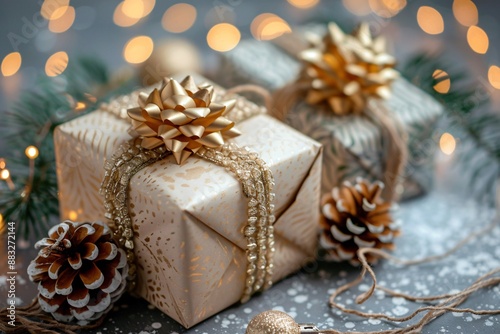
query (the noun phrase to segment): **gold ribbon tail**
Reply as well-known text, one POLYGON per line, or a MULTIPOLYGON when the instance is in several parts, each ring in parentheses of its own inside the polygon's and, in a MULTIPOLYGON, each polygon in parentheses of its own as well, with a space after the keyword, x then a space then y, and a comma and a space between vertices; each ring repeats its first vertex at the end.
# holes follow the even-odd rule
POLYGON ((380 101, 370 98, 367 105, 366 114, 372 121, 381 126, 382 131, 386 132, 386 156, 383 177, 383 181, 385 184, 385 188, 382 194, 383 198, 387 201, 398 201, 401 194, 396 191, 398 186, 404 177, 404 169, 408 160, 408 135, 406 131, 399 120, 395 118, 394 114, 380 101))

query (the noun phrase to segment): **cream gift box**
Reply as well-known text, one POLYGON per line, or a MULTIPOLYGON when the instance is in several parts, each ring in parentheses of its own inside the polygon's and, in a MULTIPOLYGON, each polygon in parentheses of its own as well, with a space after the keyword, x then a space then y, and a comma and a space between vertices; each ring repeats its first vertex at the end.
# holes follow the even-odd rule
MULTIPOLYGON (((190 158, 182 165, 177 165, 171 156, 137 172, 130 182, 129 206, 133 221, 135 250, 138 268, 137 293, 184 326, 190 327, 238 301, 242 295, 246 273, 245 238, 242 231, 247 219, 247 199, 242 192, 240 182, 223 168, 197 157, 190 158)), ((232 140, 240 146, 247 146, 268 164, 275 177, 275 248, 273 281, 277 281, 297 270, 306 262, 314 259, 316 248, 322 149, 318 143, 264 114, 260 114, 236 124, 242 135, 232 140)), ((128 123, 103 110, 98 110, 59 126, 55 132, 55 140, 61 219, 103 220, 105 210, 99 188, 104 175, 104 160, 110 158, 120 144, 131 138, 127 133, 128 123)), ((236 109, 257 108, 254 104, 239 97, 236 109)))
MULTIPOLYGON (((390 158, 386 154, 383 132, 380 127, 364 116, 339 116, 315 106, 309 106, 304 102, 297 105, 289 112, 286 123, 323 144, 324 148, 324 156, 322 178, 322 192, 327 192, 345 180, 352 180, 359 176, 370 180, 383 179, 385 161, 390 158)), ((404 79, 399 77, 392 85, 393 94, 391 98, 384 102, 393 115, 400 121, 408 135, 408 143, 409 157, 401 188, 396 190, 404 198, 413 197, 429 190, 433 183, 434 166, 433 159, 436 146, 434 132, 437 122, 443 111, 441 105, 427 94, 404 79)), ((221 69, 218 73, 225 73, 218 79, 223 85, 230 86, 245 83, 253 83, 274 91, 295 80, 301 68, 300 62, 282 49, 278 45, 287 45, 285 38, 276 43, 251 40, 242 41, 236 48, 221 55, 221 69)), ((325 31, 316 26, 304 30, 325 31)))

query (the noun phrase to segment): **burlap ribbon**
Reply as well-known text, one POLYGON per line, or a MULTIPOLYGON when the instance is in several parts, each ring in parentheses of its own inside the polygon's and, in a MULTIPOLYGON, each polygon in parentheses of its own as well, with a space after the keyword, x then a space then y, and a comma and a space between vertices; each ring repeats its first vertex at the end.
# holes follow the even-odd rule
POLYGON ((300 101, 305 100, 308 104, 328 109, 337 116, 352 114, 367 117, 382 129, 385 140, 386 156, 383 179, 386 186, 382 195, 387 200, 397 200, 400 195, 397 191, 397 186, 402 178, 407 159, 407 134, 401 123, 385 105, 384 100, 391 96, 391 82, 399 76, 395 68, 395 58, 385 51, 385 40, 381 37, 373 39, 367 24, 362 24, 350 35, 345 35, 335 23, 329 23, 327 33, 323 39, 309 37, 311 48, 299 49, 306 44, 297 42, 297 35, 284 35, 277 41, 278 46, 302 61, 303 67, 298 78, 293 82, 276 91, 273 96, 274 104, 270 110, 274 116, 281 120, 285 120, 290 110, 300 101))

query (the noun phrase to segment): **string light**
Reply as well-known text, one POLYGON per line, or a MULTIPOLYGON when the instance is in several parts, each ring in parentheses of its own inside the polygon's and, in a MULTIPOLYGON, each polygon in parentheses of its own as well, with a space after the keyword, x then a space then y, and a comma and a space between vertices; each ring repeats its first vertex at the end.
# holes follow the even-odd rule
POLYGON ((216 51, 225 52, 230 50, 237 46, 240 40, 241 35, 239 30, 231 24, 227 23, 219 23, 221 24, 214 25, 209 31, 207 35, 207 42, 210 48, 216 51))
POLYGON ((3 169, 7 168, 6 167, 6 164, 4 159, 2 158, 0 158, 0 170, 3 169))
POLYGON ((133 19, 139 19, 143 17, 144 9, 144 5, 143 1, 139 0, 124 0, 122 6, 122 12, 127 16, 133 19))
POLYGON ((0 177, 2 180, 6 180, 10 178, 10 173, 8 169, 3 169, 0 173, 0 177))
POLYGON ((75 106, 75 111, 80 111, 85 109, 86 108, 86 104, 83 102, 78 101, 75 106))
POLYGON ((286 21, 280 17, 274 14, 270 13, 263 13, 254 18, 251 24, 251 32, 254 38, 258 40, 270 40, 278 37, 286 33, 292 32, 292 30, 286 21))
POLYGON ((489 47, 489 40, 488 36, 484 30, 477 26, 470 26, 467 32, 467 40, 469 45, 474 52, 481 54, 485 54, 489 47))
POLYGON ((425 32, 432 35, 441 34, 444 30, 444 23, 443 19, 441 15, 437 10, 432 7, 428 6, 421 6, 417 13, 417 21, 421 29, 425 32))
POLYGON ((454 0, 452 7, 454 16, 458 22, 462 25, 467 27, 478 24, 478 11, 476 5, 470 0, 454 0))
POLYGON ((443 70, 439 69, 436 69, 433 73, 432 77, 435 79, 440 79, 438 83, 437 83, 433 86, 434 90, 442 94, 445 94, 449 92, 451 85, 451 81, 449 76, 448 73, 443 70))
POLYGON ((76 211, 72 210, 70 212, 69 210, 68 216, 71 221, 76 221, 78 217, 78 213, 76 211))
POLYGON ((25 149, 25 153, 28 158, 33 160, 37 158, 39 154, 39 151, 35 146, 31 145, 25 149))
POLYGON ((488 79, 490 83, 494 88, 499 89, 500 89, 500 67, 493 65, 489 67, 488 74, 488 79))
POLYGON ((9 170, 5 168, 5 161, 3 161, 3 168, 1 168, 0 173, 0 179, 5 181, 7 184, 10 190, 14 190, 15 188, 15 186, 11 178, 9 170))
POLYGON ((69 58, 67 53, 63 51, 59 51, 50 56, 47 60, 45 66, 45 71, 47 75, 47 76, 54 77, 59 75, 64 72, 68 64, 69 58))
POLYGON ((117 25, 121 27, 129 27, 134 25, 138 22, 139 22, 140 18, 132 18, 126 15, 123 11, 123 2, 120 2, 115 9, 113 17, 113 22, 117 25))
POLYGON ((59 11, 57 15, 54 15, 58 9, 62 8, 66 8, 67 9, 69 5, 69 0, 45 0, 42 5, 40 11, 40 13, 45 19, 50 20, 54 19, 55 20, 57 19, 64 14, 64 11, 59 11))
POLYGON ((75 11, 74 7, 70 6, 66 6, 64 7, 60 7, 54 11, 50 18, 48 28, 51 32, 58 33, 62 33, 66 31, 73 25, 75 18, 75 11))
POLYGON ((452 155, 456 148, 456 141, 454 137, 449 133, 445 132, 446 133, 443 133, 440 139, 440 148, 443 153, 447 155, 452 155))
POLYGON ((123 55, 125 60, 130 63, 134 64, 138 64, 143 62, 147 60, 150 56, 153 51, 154 47, 153 41, 150 37, 146 36, 138 36, 129 40, 126 44, 124 48, 123 55))
POLYGON ((20 53, 18 52, 13 52, 5 56, 1 64, 1 71, 2 75, 6 77, 11 76, 17 73, 22 63, 22 58, 20 53))
POLYGON ((162 18, 162 25, 165 30, 171 32, 176 33, 180 33, 186 31, 191 28, 195 21, 197 16, 197 12, 195 7, 189 4, 183 3, 178 3, 168 8, 165 12, 162 18))
POLYGON ((319 3, 319 0, 287 0, 289 3, 295 7, 302 9, 307 9, 311 8, 315 6, 319 3))

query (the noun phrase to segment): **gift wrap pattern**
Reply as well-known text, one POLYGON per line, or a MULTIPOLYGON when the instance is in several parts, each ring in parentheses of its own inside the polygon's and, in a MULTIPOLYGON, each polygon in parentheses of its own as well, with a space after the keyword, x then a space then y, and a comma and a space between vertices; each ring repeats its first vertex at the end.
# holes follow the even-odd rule
MULTIPOLYGON (((181 166, 177 165, 173 157, 169 157, 143 169, 130 180, 129 204, 134 230, 135 251, 138 267, 138 294, 187 328, 194 325, 238 301, 242 294, 246 275, 246 240, 242 231, 247 219, 247 201, 239 181, 223 168, 198 157, 191 157, 181 166)), ((264 114, 259 114, 236 125, 243 134, 232 141, 255 152, 268 164, 275 178, 276 207, 274 272, 273 281, 280 280, 314 258, 317 244, 317 229, 322 151, 321 145, 287 126, 264 114)), ((131 138, 127 133, 128 123, 102 110, 98 110, 59 126, 55 132, 55 140, 61 219, 76 218, 80 221, 102 220, 105 212, 99 188, 104 175, 104 163, 120 145, 131 138)))
MULTIPOLYGON (((324 152, 322 179, 322 192, 327 192, 345 180, 351 180, 359 176, 372 180, 383 179, 384 161, 391 158, 386 156, 386 140, 381 128, 364 116, 337 116, 325 109, 312 106, 300 101, 296 106, 290 109, 286 123, 323 144, 324 152)), ((432 187, 434 170, 433 158, 436 147, 435 128, 438 120, 443 111, 441 105, 427 94, 401 77, 393 82, 392 88, 393 93, 390 99, 384 102, 386 106, 401 123, 408 134, 409 158, 401 188, 403 198, 413 197, 427 191, 432 187)), ((301 68, 300 62, 270 42, 246 40, 241 42, 234 50, 222 54, 221 72, 225 74, 218 79, 222 84, 231 86, 244 83, 256 84, 273 91, 295 80, 301 68)))

